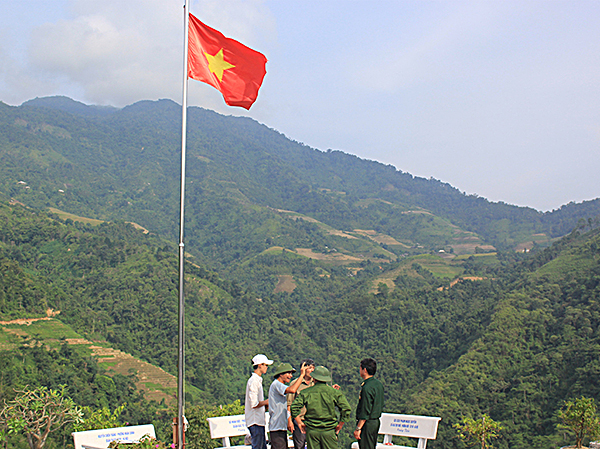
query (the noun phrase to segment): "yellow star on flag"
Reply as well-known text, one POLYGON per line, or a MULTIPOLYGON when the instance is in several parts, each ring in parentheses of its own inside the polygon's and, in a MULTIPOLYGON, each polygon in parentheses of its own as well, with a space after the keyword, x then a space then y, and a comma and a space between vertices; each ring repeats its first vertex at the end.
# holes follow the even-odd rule
POLYGON ((209 70, 216 75, 220 82, 222 82, 223 72, 228 69, 235 67, 235 66, 225 61, 223 55, 223 49, 220 49, 215 56, 209 54, 205 52, 204 53, 208 61, 209 70))

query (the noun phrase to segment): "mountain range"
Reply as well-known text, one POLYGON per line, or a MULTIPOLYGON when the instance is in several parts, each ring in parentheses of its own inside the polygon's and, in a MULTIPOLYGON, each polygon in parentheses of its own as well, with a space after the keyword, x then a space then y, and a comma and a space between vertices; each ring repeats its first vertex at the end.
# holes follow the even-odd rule
MULTIPOLYGON (((202 108, 190 108, 186 184, 186 288, 187 378, 190 407, 206 407, 232 403, 242 395, 251 356, 260 352, 293 364, 308 355, 330 368, 353 405, 358 391, 357 362, 366 355, 379 360, 388 411, 442 416, 439 437, 430 447, 465 448, 452 426, 463 416, 490 415, 507 429, 497 447, 543 447, 564 442, 565 434, 557 430, 556 412, 564 400, 578 395, 597 396, 600 314, 596 300, 600 283, 599 200, 569 204, 547 213, 467 195, 441 181, 416 177, 386 165, 340 152, 312 149, 250 119, 224 116, 202 108)), ((56 318, 86 340, 129 353, 176 374, 177 239, 178 235, 181 107, 170 100, 143 101, 121 109, 85 105, 64 97, 34 99, 16 108, 0 102, 0 287, 0 320, 45 316, 48 308, 62 311, 56 318)), ((27 382, 51 384, 60 380, 42 376, 37 360, 15 336, 2 332, 0 344, 12 373, 27 372, 0 383, 0 394, 10 398, 11 386, 27 382)), ((84 400, 115 407, 125 396, 105 393, 106 378, 91 381, 102 401, 70 391, 84 400)), ((106 362, 88 376, 116 376, 106 362)), ((69 354, 57 341, 51 341, 48 350, 69 354)))
MULTIPOLYGON (((334 248, 343 253, 357 253, 339 241, 359 240, 367 257, 377 255, 389 258, 441 249, 458 254, 473 252, 475 245, 488 251, 531 248, 534 243, 544 244, 571 231, 580 220, 600 214, 600 200, 571 203, 551 212, 541 213, 533 209, 492 202, 478 196, 466 195, 444 182, 412 176, 393 167, 336 151, 321 151, 306 146, 248 118, 222 116, 210 110, 189 107, 186 186, 186 222, 188 251, 223 268, 275 246, 292 249, 309 246, 315 251, 334 248), (308 234, 307 225, 319 234, 318 243, 308 234)), ((98 219, 131 221, 170 238, 178 237, 181 107, 170 100, 143 101, 121 109, 87 106, 61 96, 31 100, 18 107, 0 106, 2 133, 2 193, 34 207, 52 207, 98 219)))

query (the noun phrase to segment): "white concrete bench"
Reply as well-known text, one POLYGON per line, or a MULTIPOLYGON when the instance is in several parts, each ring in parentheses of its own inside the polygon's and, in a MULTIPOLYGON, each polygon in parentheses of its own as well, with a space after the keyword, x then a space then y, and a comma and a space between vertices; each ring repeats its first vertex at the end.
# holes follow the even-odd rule
MULTIPOLYGON (((377 449, 415 449, 405 446, 393 445, 392 440, 393 436, 409 437, 418 439, 417 449, 425 449, 428 440, 436 439, 438 424, 441 418, 437 417, 383 413, 380 419, 381 423, 379 433, 384 435, 384 442, 377 444, 377 449)), ((358 448, 358 442, 354 442, 351 447, 354 449, 358 448)))
MULTIPOLYGON (((231 446, 230 439, 232 437, 246 436, 250 434, 245 423, 245 415, 242 414, 238 415, 215 417, 207 418, 210 434, 213 439, 221 438, 223 446, 217 449, 229 448, 242 449, 251 449, 251 445, 245 445, 231 446)), ((269 413, 265 413, 266 424, 265 428, 266 436, 268 439, 269 423, 269 413)), ((288 447, 293 447, 293 440, 288 436, 288 447)))

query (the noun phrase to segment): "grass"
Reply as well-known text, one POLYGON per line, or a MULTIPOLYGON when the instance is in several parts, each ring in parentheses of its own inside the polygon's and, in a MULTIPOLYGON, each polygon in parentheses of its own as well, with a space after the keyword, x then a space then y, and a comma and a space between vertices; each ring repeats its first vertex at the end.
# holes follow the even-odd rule
POLYGON ((460 275, 464 271, 462 267, 450 265, 449 263, 437 256, 429 255, 422 255, 420 256, 416 256, 410 259, 413 263, 417 263, 432 273, 435 277, 452 279, 460 275))
POLYGON ((495 252, 489 252, 491 253, 470 254, 466 254, 457 256, 454 260, 466 260, 470 258, 470 257, 474 257, 479 259, 488 258, 492 259, 496 259, 497 253, 495 252))
MULTIPOLYGON (((7 346, 7 349, 14 349, 16 345, 22 345, 41 344, 50 349, 57 349, 63 344, 70 344, 72 348, 84 357, 90 356, 92 352, 88 345, 82 344, 74 344, 72 342, 85 341, 80 334, 76 333, 71 327, 54 318, 46 318, 30 323, 29 325, 12 323, 3 325, 1 329, 0 335, 7 334, 14 339, 15 344, 11 346, 7 346)), ((4 347, 2 343, 2 339, 0 336, 0 349, 4 347)))
POLYGON ((463 267, 443 259, 436 255, 425 254, 427 255, 420 255, 407 258, 396 268, 386 272, 376 278, 373 282, 370 291, 372 293, 377 293, 379 283, 386 284, 392 291, 396 286, 395 281, 397 277, 401 275, 418 278, 422 277, 411 266, 416 263, 433 274, 436 278, 443 279, 454 279, 460 276, 464 271, 463 267))
POLYGON ((18 344, 19 344, 18 338, 14 335, 8 333, 2 329, 0 327, 0 350, 8 350, 12 349, 18 344))
POLYGON ((176 395, 177 393, 177 388, 169 388, 165 387, 161 384, 150 382, 144 382, 145 387, 149 390, 157 391, 161 391, 167 394, 172 395, 176 395))
POLYGON ((492 253, 488 253, 465 255, 456 257, 453 261, 456 264, 462 264, 467 260, 472 257, 472 266, 476 269, 481 269, 485 267, 489 267, 497 265, 500 263, 497 257, 497 253, 493 252, 492 253))
POLYGON ((70 219, 75 222, 89 223, 93 226, 97 226, 104 222, 103 220, 88 218, 75 215, 55 208, 49 207, 49 211, 59 216, 62 220, 70 219))
POLYGON ((273 246, 261 252, 259 255, 277 255, 281 254, 285 252, 289 252, 291 251, 287 250, 280 246, 273 246))
POLYGON ((105 370, 106 369, 113 367, 117 365, 117 362, 109 361, 111 362, 107 361, 106 362, 102 361, 102 358, 99 358, 98 363, 98 365, 102 366, 105 370))
POLYGON ((586 269, 590 269, 598 263, 592 258, 578 254, 571 254, 569 255, 562 255, 546 264, 534 272, 531 276, 533 278, 547 277, 554 280, 561 279, 573 273, 586 269))
POLYGON ((21 326, 21 328, 33 338, 40 340, 57 340, 71 338, 83 338, 80 334, 76 333, 72 328, 64 324, 60 321, 56 319, 51 319, 49 320, 42 320, 34 322, 28 326, 21 326))

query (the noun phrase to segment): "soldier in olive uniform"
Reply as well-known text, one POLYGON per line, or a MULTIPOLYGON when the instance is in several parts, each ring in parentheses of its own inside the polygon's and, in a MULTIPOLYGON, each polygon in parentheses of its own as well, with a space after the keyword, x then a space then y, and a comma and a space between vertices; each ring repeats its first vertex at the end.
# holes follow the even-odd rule
POLYGON ((311 373, 316 385, 300 391, 291 406, 291 415, 299 426, 302 432, 306 433, 307 449, 337 449, 337 435, 350 415, 350 406, 342 392, 328 385, 327 382, 331 382, 331 375, 328 369, 323 366, 319 366, 311 373), (297 419, 304 407, 306 411, 303 419, 297 419))
POLYGON ((354 432, 354 436, 358 441, 360 449, 376 449, 378 433, 380 426, 380 418, 382 413, 384 402, 384 391, 383 386, 379 380, 373 377, 376 372, 377 366, 376 361, 371 358, 365 358, 360 363, 360 375, 363 380, 356 412, 357 425, 354 432))

